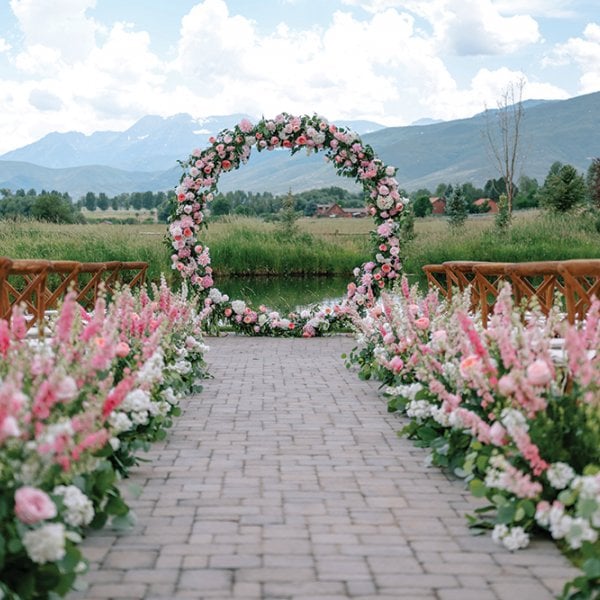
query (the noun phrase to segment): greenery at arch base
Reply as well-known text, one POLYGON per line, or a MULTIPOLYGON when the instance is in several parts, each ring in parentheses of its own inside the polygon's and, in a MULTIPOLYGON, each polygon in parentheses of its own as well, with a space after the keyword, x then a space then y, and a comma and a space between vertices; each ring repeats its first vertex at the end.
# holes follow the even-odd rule
POLYGON ((358 307, 370 306, 383 289, 390 287, 399 278, 401 271, 400 235, 406 212, 395 177, 396 168, 383 163, 355 132, 335 125, 317 115, 293 116, 283 112, 272 119, 262 119, 255 124, 245 118, 231 130, 226 129, 210 139, 208 148, 194 150, 188 159, 180 162, 184 170, 173 203, 167 240, 172 250, 172 266, 191 287, 204 298, 204 317, 208 322, 229 324, 234 330, 253 335, 278 335, 312 337, 343 327, 349 302, 358 307), (283 316, 263 306, 254 309, 241 300, 231 300, 215 287, 209 249, 198 240, 201 229, 206 226, 204 212, 216 193, 220 175, 238 168, 249 160, 253 146, 258 152, 289 148, 291 154, 304 150, 309 154, 322 152, 340 176, 352 178, 363 187, 366 204, 376 226, 372 233, 373 259, 354 269, 355 280, 348 284, 347 301, 338 306, 317 308, 283 316))

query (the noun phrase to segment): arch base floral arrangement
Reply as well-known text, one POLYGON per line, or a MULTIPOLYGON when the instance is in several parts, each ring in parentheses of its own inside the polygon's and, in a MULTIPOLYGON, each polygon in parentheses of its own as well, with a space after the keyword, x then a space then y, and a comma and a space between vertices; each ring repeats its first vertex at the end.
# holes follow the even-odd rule
POLYGON ((400 233, 404 216, 405 201, 401 197, 395 177, 396 168, 383 163, 368 144, 364 144, 357 133, 330 123, 318 115, 293 116, 282 112, 273 119, 262 119, 255 125, 245 118, 231 130, 225 129, 209 140, 211 144, 204 150, 194 150, 188 159, 180 162, 184 170, 173 202, 167 241, 172 249, 172 266, 204 299, 207 319, 212 312, 212 321, 226 321, 237 330, 256 335, 301 335, 308 337, 330 331, 344 321, 346 308, 322 309, 284 316, 263 307, 255 310, 240 301, 231 302, 215 288, 209 248, 199 243, 199 233, 205 225, 205 213, 216 192, 220 176, 238 168, 249 160, 252 148, 260 152, 287 149, 293 154, 302 150, 309 154, 321 152, 340 176, 352 178, 363 187, 366 204, 375 224, 373 233, 373 258, 354 270, 355 281, 348 284, 348 299, 358 306, 370 306, 381 291, 395 282, 401 273, 400 233))

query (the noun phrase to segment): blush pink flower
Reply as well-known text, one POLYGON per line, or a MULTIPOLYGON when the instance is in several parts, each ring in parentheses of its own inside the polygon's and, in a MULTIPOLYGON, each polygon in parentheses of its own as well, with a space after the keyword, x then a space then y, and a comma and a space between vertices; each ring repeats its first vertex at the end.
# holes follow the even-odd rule
POLYGON ((426 330, 429 326, 430 322, 429 318, 425 317, 421 317, 415 320, 415 327, 418 329, 422 330, 426 330))
POLYGON ((119 357, 124 357, 128 355, 130 351, 130 349, 129 345, 125 342, 119 342, 116 347, 116 355, 119 357))
POLYGON ((481 359, 476 355, 472 354, 464 358, 461 362, 459 368, 460 372, 463 377, 470 377, 473 373, 481 368, 481 359))
POLYGON ((526 371, 527 379, 531 385, 538 386, 542 386, 548 384, 552 379, 552 370, 546 361, 542 359, 538 359, 529 365, 526 371))
POLYGON ((31 525, 43 520, 54 518, 57 514, 57 510, 55 505, 49 496, 42 490, 29 486, 25 486, 18 489, 15 493, 15 514, 20 521, 28 525, 31 525))
POLYGON ((404 365, 404 363, 400 356, 394 356, 389 362, 389 367, 394 373, 398 373, 403 369, 404 365))

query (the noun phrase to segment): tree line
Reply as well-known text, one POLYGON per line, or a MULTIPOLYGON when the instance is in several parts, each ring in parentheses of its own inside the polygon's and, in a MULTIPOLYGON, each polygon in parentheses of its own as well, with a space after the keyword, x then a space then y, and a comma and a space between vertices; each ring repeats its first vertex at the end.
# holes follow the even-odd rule
MULTIPOLYGON (((166 223, 175 199, 175 191, 121 193, 112 197, 104 193, 88 192, 74 203, 68 193, 18 189, 14 192, 8 189, 0 189, 0 219, 32 218, 37 220, 62 223, 84 223, 86 219, 82 209, 101 213, 110 210, 156 211, 157 221, 166 223)), ((552 164, 543 184, 528 176, 522 176, 512 186, 513 201, 512 206, 515 210, 539 207, 561 212, 585 205, 595 208, 600 224, 600 158, 593 158, 585 176, 571 165, 558 162, 552 164)), ((290 209, 290 197, 293 197, 293 210, 299 215, 314 216, 318 205, 336 203, 345 208, 364 206, 363 192, 352 192, 336 186, 331 186, 292 194, 278 195, 267 192, 232 191, 217 194, 210 205, 211 216, 216 218, 227 215, 256 216, 268 220, 279 220, 283 208, 290 209)), ((488 198, 502 205, 502 199, 507 197, 506 179, 501 177, 497 179, 489 179, 481 189, 472 183, 440 183, 433 191, 422 188, 410 193, 400 190, 410 201, 409 205, 415 217, 425 217, 432 212, 431 197, 439 197, 446 200, 446 215, 451 218, 464 214, 488 212, 489 206, 474 204, 479 198, 488 198)))

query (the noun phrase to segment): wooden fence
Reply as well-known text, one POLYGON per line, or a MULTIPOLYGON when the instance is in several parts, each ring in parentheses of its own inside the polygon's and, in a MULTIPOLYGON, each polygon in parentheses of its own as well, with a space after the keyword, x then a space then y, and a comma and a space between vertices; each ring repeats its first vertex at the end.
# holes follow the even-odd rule
POLYGON ((64 296, 71 290, 75 291, 77 302, 86 310, 92 310, 101 290, 109 297, 118 286, 126 285, 132 288, 142 286, 145 282, 148 262, 113 262, 83 263, 75 261, 60 261, 0 258, 0 318, 9 320, 14 305, 24 305, 28 328, 37 325, 42 333, 44 320, 47 311, 55 310, 64 296))
POLYGON ((481 310, 482 324, 486 327, 501 285, 505 282, 510 282, 516 303, 525 309, 530 308, 535 304, 546 316, 557 301, 561 303, 569 323, 582 321, 595 296, 600 297, 600 259, 574 259, 576 260, 509 263, 500 263, 476 261, 450 261, 434 265, 425 265, 423 269, 430 287, 438 290, 444 296, 450 299, 455 288, 462 292, 470 288, 471 298, 471 310, 481 310))

